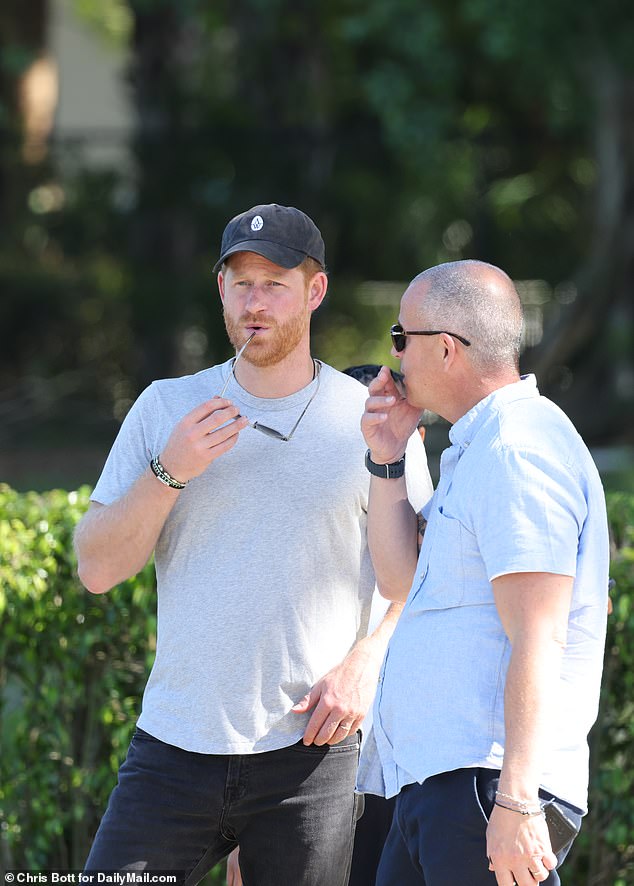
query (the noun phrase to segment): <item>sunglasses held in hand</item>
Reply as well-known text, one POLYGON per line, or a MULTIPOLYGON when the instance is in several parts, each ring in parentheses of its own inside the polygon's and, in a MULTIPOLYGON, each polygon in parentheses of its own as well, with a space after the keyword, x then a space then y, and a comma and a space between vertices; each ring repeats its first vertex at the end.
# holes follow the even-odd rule
MULTIPOLYGON (((306 412, 318 393, 320 381, 320 365, 318 361, 313 360, 314 371, 313 378, 317 377, 317 384, 314 391, 305 406, 291 431, 286 435, 257 421, 253 422, 249 421, 248 426, 274 439, 284 442, 290 442, 306 412)), ((246 348, 256 334, 254 331, 239 350, 232 362, 231 370, 221 391, 218 397, 224 397, 225 392, 232 377, 234 377, 236 364, 241 357, 246 348)))

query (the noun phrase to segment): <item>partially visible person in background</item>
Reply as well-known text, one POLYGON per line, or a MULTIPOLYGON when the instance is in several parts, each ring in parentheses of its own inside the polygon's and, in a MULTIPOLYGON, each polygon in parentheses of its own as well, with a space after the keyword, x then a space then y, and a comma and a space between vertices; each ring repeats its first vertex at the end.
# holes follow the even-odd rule
MULTIPOLYGON (((386 799, 368 794, 363 797, 363 810, 357 822, 355 833, 352 861, 348 886, 373 886, 383 847, 391 826, 395 798, 386 799)), ((414 509, 419 510, 431 497, 433 490, 428 471, 416 471, 407 466, 405 475, 408 498, 414 509)), ((401 605, 392 603, 375 590, 372 601, 368 631, 369 636, 392 614, 400 612, 401 605)), ((375 378, 381 368, 377 363, 347 367, 343 372, 366 386, 375 378)), ((243 886, 239 863, 239 849, 235 848, 227 859, 227 886, 243 886)), ((367 735, 371 729, 372 719, 372 707, 360 727, 362 734, 367 735)), ((402 373, 392 370, 392 377, 395 384, 404 390, 402 373)), ((424 427, 419 423, 419 437, 424 440, 424 427)))
MULTIPOLYGON (((377 871, 384 845, 391 827, 396 797, 387 798, 365 793, 363 800, 363 812, 357 823, 355 834, 351 870, 348 886, 374 886, 377 871)), ((381 369, 379 364, 364 364, 345 368, 344 373, 358 380, 367 387, 376 377, 381 369)), ((381 622, 392 604, 375 589, 371 610, 369 629, 370 634, 381 622)), ((405 396, 404 379, 403 374, 395 370, 390 370, 393 382, 400 392, 405 396)), ((364 736, 369 734, 372 726, 372 706, 360 728, 364 736)), ((431 485, 419 492, 418 500, 428 501, 433 491, 431 485)), ((412 496, 410 481, 407 477, 409 501, 416 502, 416 496, 412 496)), ((425 428, 419 420, 418 433, 424 441, 425 428)))

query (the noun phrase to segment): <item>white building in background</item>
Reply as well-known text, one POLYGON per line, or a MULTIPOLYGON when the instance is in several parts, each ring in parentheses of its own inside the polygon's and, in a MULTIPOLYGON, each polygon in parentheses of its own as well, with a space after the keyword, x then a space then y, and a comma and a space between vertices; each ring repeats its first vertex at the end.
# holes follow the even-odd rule
POLYGON ((64 165, 77 163, 91 167, 113 167, 125 173, 130 162, 128 146, 131 133, 132 118, 127 80, 128 53, 126 39, 131 25, 129 10, 124 0, 102 0, 92 21, 78 12, 76 0, 49 0, 46 49, 24 74, 21 85, 21 99, 26 137, 23 152, 26 162, 40 162, 46 154, 48 139, 52 136, 56 142, 72 148, 70 152, 61 150, 55 158, 64 165))
POLYGON ((49 47, 57 68, 58 98, 54 116, 53 133, 57 139, 77 141, 81 161, 90 166, 126 167, 129 162, 128 144, 131 131, 132 119, 127 81, 128 56, 125 39, 121 39, 129 25, 127 5, 119 0, 105 0, 103 4, 103 19, 99 22, 87 21, 78 15, 73 0, 50 0, 49 47))

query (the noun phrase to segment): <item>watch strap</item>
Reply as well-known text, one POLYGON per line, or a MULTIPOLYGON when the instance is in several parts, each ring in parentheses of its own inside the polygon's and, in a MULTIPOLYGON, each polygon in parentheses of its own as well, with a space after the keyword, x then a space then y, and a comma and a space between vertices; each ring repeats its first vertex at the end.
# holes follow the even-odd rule
POLYGON ((372 461, 370 455, 370 451, 368 448, 365 458, 365 465, 368 471, 374 476, 386 479, 396 479, 402 477, 405 471, 405 454, 398 461, 387 464, 378 464, 372 461))

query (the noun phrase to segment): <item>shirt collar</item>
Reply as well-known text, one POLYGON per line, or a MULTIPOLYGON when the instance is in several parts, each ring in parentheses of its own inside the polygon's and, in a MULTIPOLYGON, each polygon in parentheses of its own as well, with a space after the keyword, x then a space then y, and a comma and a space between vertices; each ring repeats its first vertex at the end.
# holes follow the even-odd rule
POLYGON ((540 396, 537 386, 536 379, 532 373, 521 377, 519 381, 504 386, 494 391, 476 404, 452 426, 449 432, 449 438, 452 444, 467 447, 474 438, 479 430, 491 414, 498 411, 507 404, 524 399, 534 398, 540 396))

